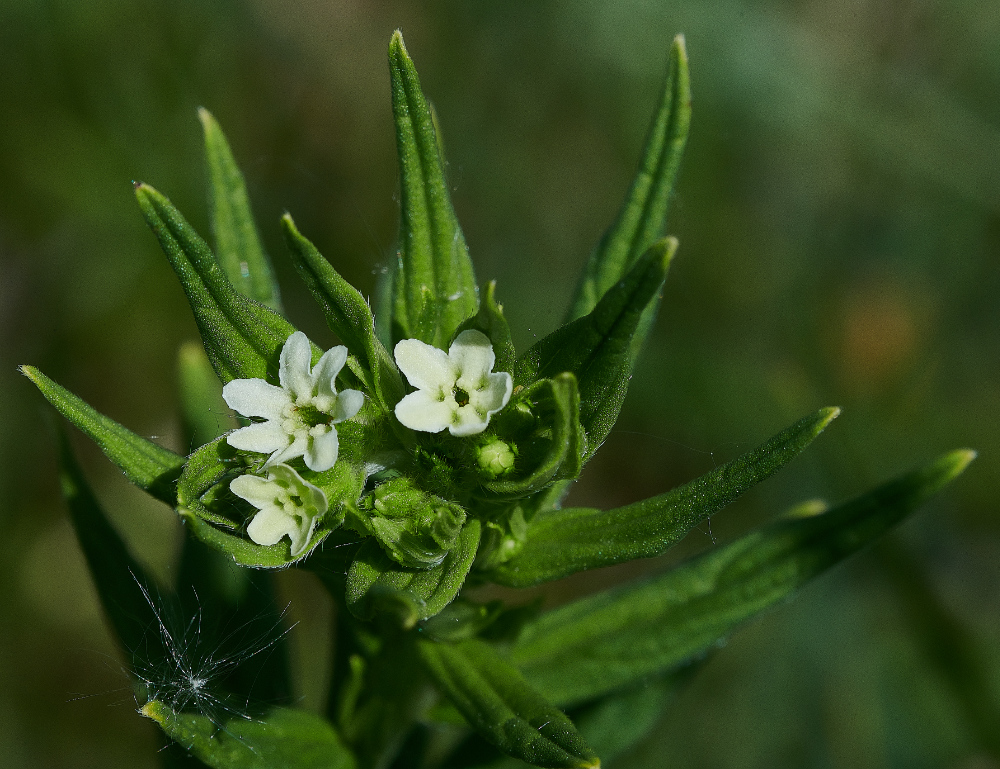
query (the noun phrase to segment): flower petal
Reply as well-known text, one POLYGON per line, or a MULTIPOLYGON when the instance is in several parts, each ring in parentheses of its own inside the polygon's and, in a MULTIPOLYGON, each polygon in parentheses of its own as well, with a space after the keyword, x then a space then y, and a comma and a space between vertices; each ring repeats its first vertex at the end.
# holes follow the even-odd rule
POLYGON ((482 381, 492 370, 495 360, 495 353, 488 337, 483 333, 473 329, 468 329, 457 336, 449 349, 448 355, 459 371, 458 386, 467 391, 482 387, 482 381))
POLYGON ((365 396, 360 391, 349 389, 342 392, 337 395, 337 402, 333 420, 334 423, 342 422, 355 416, 363 405, 365 396))
POLYGON ((513 388, 511 375, 506 372, 499 372, 488 375, 484 388, 470 391, 470 404, 479 411, 484 412, 489 416, 503 408, 509 400, 513 388))
POLYGON ((290 466, 282 464, 269 469, 268 481, 273 482, 277 481, 284 483, 290 494, 299 497, 305 507, 310 510, 309 515, 321 515, 327 511, 328 503, 325 493, 318 487, 303 479, 295 469, 290 466))
POLYGON ((486 429, 489 421, 489 416, 483 417, 472 404, 457 408, 453 414, 451 423, 449 425, 449 430, 452 435, 460 437, 481 433, 486 429))
POLYGON ((348 354, 347 348, 341 345, 332 348, 324 353, 312 372, 312 381, 315 393, 319 395, 336 395, 335 380, 346 362, 348 354))
POLYGON ((229 407, 246 417, 262 417, 270 419, 280 418, 283 408, 291 402, 288 394, 283 389, 270 384, 259 378, 248 379, 234 379, 224 386, 222 394, 225 401, 229 407))
POLYGON ((279 507, 273 506, 261 510, 254 517, 247 528, 247 533, 256 544, 263 545, 273 545, 280 541, 283 536, 287 534, 291 536, 296 529, 296 523, 293 518, 287 515, 279 507))
POLYGON ((293 400, 312 396, 313 381, 310 375, 311 361, 311 345, 305 333, 298 331, 287 338, 280 354, 279 365, 279 378, 281 387, 290 392, 293 400))
POLYGON ((260 509, 276 504, 277 494, 274 484, 258 476, 245 474, 237 477, 230 484, 230 488, 233 493, 260 509))
POLYGON ((406 396, 398 402, 395 408, 395 414, 400 423, 413 430, 435 433, 442 431, 452 423, 452 415, 457 406, 453 396, 449 396, 443 401, 426 391, 422 389, 406 396))
POLYGON ((264 468, 271 468, 277 464, 289 461, 305 454, 309 447, 309 439, 307 435, 303 434, 301 435, 296 435, 292 441, 284 449, 279 449, 273 453, 264 464, 264 468))
POLYGON ((270 453, 285 448, 290 442, 291 436, 287 435, 282 428, 280 421, 274 420, 261 423, 253 424, 233 431, 227 437, 227 443, 237 449, 266 453, 270 453))
POLYGON ((397 364, 411 385, 421 390, 426 390, 436 394, 442 391, 449 391, 454 386, 458 373, 455 365, 444 351, 415 339, 403 339, 394 347, 394 356, 397 364))
POLYGON ((303 455, 306 466, 312 471, 321 472, 330 469, 336 462, 338 454, 339 441, 336 429, 331 426, 329 431, 322 436, 314 437, 310 442, 309 447, 303 455))

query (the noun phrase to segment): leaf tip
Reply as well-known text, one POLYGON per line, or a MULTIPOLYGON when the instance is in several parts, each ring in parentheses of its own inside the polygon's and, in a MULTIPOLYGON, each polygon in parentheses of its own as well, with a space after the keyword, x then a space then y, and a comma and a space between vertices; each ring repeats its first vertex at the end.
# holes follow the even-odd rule
POLYGON ((820 409, 817 413, 818 430, 821 431, 827 427, 833 420, 840 416, 842 411, 841 407, 827 407, 820 409))
POLYGON ((138 710, 140 714, 157 722, 162 724, 165 720, 163 704, 155 700, 150 700, 138 710))
POLYGON ((973 460, 977 459, 978 453, 974 450, 965 448, 952 451, 942 457, 940 464, 949 481, 963 472, 973 460))
POLYGON ((400 56, 404 58, 409 58, 403 39, 402 31, 400 29, 396 29, 391 36, 389 47, 389 51, 391 55, 400 56))
POLYGON ((212 114, 204 107, 198 107, 197 112, 198 118, 202 124, 203 128, 207 132, 210 127, 215 127, 216 122, 212 114))

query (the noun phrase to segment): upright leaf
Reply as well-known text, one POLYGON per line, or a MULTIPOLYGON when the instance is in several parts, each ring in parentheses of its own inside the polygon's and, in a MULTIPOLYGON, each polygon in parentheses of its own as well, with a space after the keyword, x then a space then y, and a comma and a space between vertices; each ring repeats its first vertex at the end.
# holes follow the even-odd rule
POLYGON ((529 523, 524 545, 508 560, 484 575, 492 581, 514 587, 526 587, 566 576, 579 571, 611 565, 634 559, 660 555, 708 517, 732 502, 745 491, 774 474, 813 441, 839 413, 839 408, 826 408, 800 420, 753 450, 682 486, 644 501, 607 511, 585 508, 568 508, 553 510, 536 517, 529 523))
POLYGON ((678 35, 673 41, 670 51, 670 63, 664 90, 647 137, 639 169, 615 221, 605 234, 588 260, 566 320, 573 320, 589 313, 608 290, 625 275, 631 266, 663 233, 663 225, 686 141, 691 117, 691 97, 687 55, 683 35, 678 35))
POLYGON ((726 546, 716 548, 652 580, 612 590, 560 607, 528 625, 512 651, 513 662, 544 695, 563 706, 588 700, 656 673, 670 669, 704 653, 745 621, 792 595, 800 586, 880 536, 961 473, 976 454, 961 449, 948 454, 933 463, 890 482, 854 500, 817 516, 775 522, 726 546))
POLYGON ((631 372, 631 346, 644 311, 658 295, 677 246, 677 239, 667 238, 651 246, 622 279, 608 291, 589 314, 558 329, 535 344, 517 361, 513 374, 515 384, 526 385, 538 379, 569 371, 577 377, 580 395, 580 421, 588 435, 588 456, 593 454, 613 427, 625 396, 631 372))
POLYGON ((139 712, 158 723, 165 733, 213 769, 354 769, 356 763, 354 757, 330 725, 318 716, 304 711, 288 708, 275 708, 260 718, 246 718, 240 715, 231 715, 220 723, 199 714, 173 712, 163 703, 153 700, 143 706, 139 712))
POLYGON ((476 312, 478 300, 473 269, 464 237, 452 207, 432 115, 421 89, 416 69, 405 48, 401 34, 398 30, 390 40, 389 55, 393 108, 401 177, 401 209, 400 258, 394 285, 395 290, 393 319, 398 328, 394 337, 415 338, 444 349, 461 323, 476 312))
POLYGON ((391 410, 403 395, 403 385, 398 369, 376 334, 373 315, 369 306, 360 292, 344 279, 319 252, 312 243, 299 233, 290 215, 285 214, 282 221, 287 243, 297 270, 308 288, 323 310, 329 326, 353 355, 362 362, 367 378, 364 384, 386 410, 391 410))
POLYGON ((192 309, 208 355, 217 374, 224 383, 237 378, 264 378, 270 372, 276 381, 278 355, 283 344, 296 329, 286 320, 272 310, 249 299, 235 289, 205 242, 186 221, 168 199, 147 184, 136 184, 136 196, 146 221, 158 239, 182 285, 192 309))
POLYGON ((599 759, 583 740, 570 720, 528 684, 521 675, 487 643, 471 639, 453 645, 424 640, 417 642, 421 660, 439 687, 480 735, 505 753, 537 766, 595 769, 601 765, 599 759))
POLYGON ((222 268, 236 289, 245 295, 278 312, 282 312, 279 288, 274 276, 272 266, 261 242, 253 216, 243 176, 236 163, 228 143, 218 123, 206 109, 200 108, 198 114, 203 127, 207 162, 211 184, 210 199, 217 259, 222 268))
POLYGON ((135 434, 115 421, 99 413, 80 398, 54 382, 33 366, 20 366, 20 371, 36 385, 42 394, 62 415, 96 443, 110 460, 121 469, 130 482, 171 506, 175 503, 176 494, 174 485, 184 463, 184 458, 171 451, 135 434))

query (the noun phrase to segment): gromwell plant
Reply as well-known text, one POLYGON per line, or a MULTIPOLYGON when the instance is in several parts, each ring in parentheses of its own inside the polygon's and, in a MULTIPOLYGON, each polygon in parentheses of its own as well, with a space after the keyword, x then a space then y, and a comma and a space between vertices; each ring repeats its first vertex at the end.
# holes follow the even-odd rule
POLYGON ((654 576, 543 611, 533 601, 480 601, 465 588, 489 584, 526 589, 585 570, 661 555, 696 526, 795 458, 837 417, 838 408, 822 408, 712 472, 648 499, 611 510, 562 506, 570 486, 605 441, 618 418, 637 357, 651 328, 677 241, 662 232, 690 123, 691 97, 683 37, 673 40, 663 95, 653 117, 637 174, 616 218, 585 263, 563 325, 525 350, 515 350, 495 283, 479 283, 451 202, 436 125, 401 36, 396 32, 389 45, 392 106, 400 164, 401 218, 398 253, 374 310, 285 215, 281 222, 290 257, 340 343, 324 351, 287 320, 231 149, 211 114, 201 111, 210 177, 214 248, 201 238, 165 196, 144 182, 134 186, 139 207, 181 282, 201 333, 203 349, 185 346, 180 357, 184 426, 202 444, 186 457, 163 448, 103 415, 29 365, 21 368, 50 403, 97 444, 131 482, 176 510, 187 531, 177 585, 164 591, 181 605, 193 589, 200 605, 186 608, 189 623, 209 614, 222 626, 273 612, 273 570, 292 567, 316 573, 336 605, 333 679, 324 717, 290 706, 285 632, 260 645, 269 656, 252 676, 190 679, 182 690, 212 691, 213 712, 198 707, 203 696, 165 697, 148 672, 158 659, 178 670, 191 670, 173 639, 162 650, 143 641, 148 631, 164 624, 147 586, 153 583, 108 521, 63 442, 61 480, 101 600, 134 674, 139 709, 188 754, 212 767, 470 767, 610 767, 653 726, 670 694, 714 647, 742 623, 793 594, 801 585, 878 537, 963 471, 975 454, 958 450, 852 500, 808 517, 784 518, 654 576), (220 426, 204 415, 227 413, 224 403, 236 413, 220 426))

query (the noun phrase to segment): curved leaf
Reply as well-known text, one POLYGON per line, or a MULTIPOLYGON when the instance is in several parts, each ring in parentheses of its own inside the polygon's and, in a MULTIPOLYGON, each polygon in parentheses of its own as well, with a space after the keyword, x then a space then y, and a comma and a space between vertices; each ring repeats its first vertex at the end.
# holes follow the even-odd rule
POLYGON ((826 408, 800 420, 753 450, 681 487, 641 502, 607 511, 585 508, 568 508, 550 511, 533 519, 528 526, 524 545, 506 561, 484 575, 493 582, 513 587, 525 587, 560 578, 579 571, 611 565, 634 559, 660 555, 686 535, 695 526, 730 503, 751 487, 771 476, 812 442, 839 413, 839 408, 826 408))
POLYGON ((668 670, 704 653, 743 622, 792 595, 803 584, 877 538, 961 473, 974 457, 974 452, 962 449, 818 516, 776 522, 725 546, 712 550, 652 580, 612 590, 558 608, 528 625, 512 651, 512 661, 545 696, 562 705, 585 701, 660 671, 668 670))

